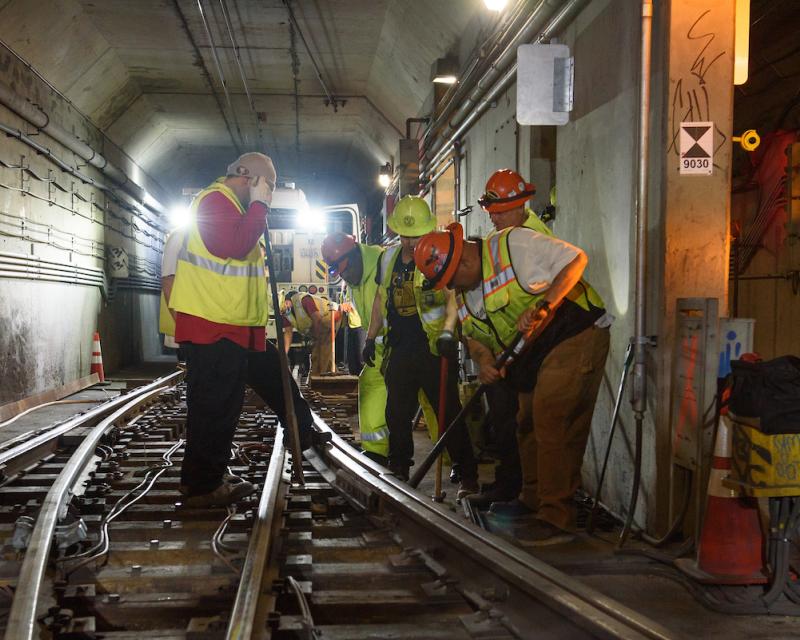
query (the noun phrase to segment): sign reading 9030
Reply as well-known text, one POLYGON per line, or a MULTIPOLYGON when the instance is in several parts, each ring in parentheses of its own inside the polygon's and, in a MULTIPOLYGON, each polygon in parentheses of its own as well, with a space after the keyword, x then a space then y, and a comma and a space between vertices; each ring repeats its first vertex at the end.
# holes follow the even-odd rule
POLYGON ((683 122, 680 126, 680 160, 679 171, 681 175, 711 175, 713 171, 713 122, 683 122))

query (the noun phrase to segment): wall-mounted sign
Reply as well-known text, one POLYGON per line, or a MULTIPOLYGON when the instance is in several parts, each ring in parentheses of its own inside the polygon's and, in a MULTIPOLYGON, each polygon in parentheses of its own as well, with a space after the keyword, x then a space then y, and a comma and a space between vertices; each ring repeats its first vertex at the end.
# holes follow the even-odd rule
POLYGON ((680 166, 679 170, 681 175, 711 175, 713 168, 713 122, 683 122, 680 126, 680 166))

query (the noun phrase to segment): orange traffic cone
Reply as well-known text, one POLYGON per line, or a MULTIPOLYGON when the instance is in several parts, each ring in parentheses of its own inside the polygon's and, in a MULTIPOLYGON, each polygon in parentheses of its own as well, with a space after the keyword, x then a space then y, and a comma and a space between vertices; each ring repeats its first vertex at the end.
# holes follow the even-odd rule
POLYGON ((93 338, 92 352, 90 374, 97 373, 100 383, 105 381, 99 332, 95 331, 93 338))
POLYGON ((720 418, 708 486, 708 498, 703 526, 698 546, 697 559, 681 559, 676 561, 677 567, 700 582, 714 584, 762 584, 768 582, 763 570, 764 562, 764 537, 760 522, 758 504, 755 498, 741 497, 738 490, 726 488, 723 483, 731 468, 731 430, 728 416, 723 414, 720 418))

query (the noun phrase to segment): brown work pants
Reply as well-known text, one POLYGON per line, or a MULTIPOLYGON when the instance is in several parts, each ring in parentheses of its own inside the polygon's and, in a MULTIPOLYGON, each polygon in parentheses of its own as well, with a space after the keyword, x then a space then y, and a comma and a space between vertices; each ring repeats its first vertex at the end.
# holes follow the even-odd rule
MULTIPOLYGON (((330 334, 330 325, 326 324, 322 337, 319 339, 313 338, 311 356, 311 366, 310 375, 315 376, 323 375, 332 371, 333 359, 333 347, 330 334)), ((337 318, 334 327, 334 335, 337 333, 341 323, 341 318, 337 318)))
POLYGON ((609 347, 609 329, 593 326, 557 345, 545 358, 539 370, 536 385, 532 392, 519 394, 518 439, 523 478, 520 500, 530 508, 537 510, 537 517, 565 530, 573 530, 576 523, 576 511, 572 497, 581 484, 581 467, 591 425, 591 421, 609 347))

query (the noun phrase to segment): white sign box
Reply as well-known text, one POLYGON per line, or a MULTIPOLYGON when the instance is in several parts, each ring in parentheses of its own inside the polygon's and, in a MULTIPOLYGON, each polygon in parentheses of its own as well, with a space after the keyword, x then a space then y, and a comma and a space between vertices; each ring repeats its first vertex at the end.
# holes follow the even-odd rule
POLYGON ((517 108, 516 119, 520 125, 563 125, 568 123, 573 100, 573 78, 574 60, 570 55, 569 46, 561 44, 532 44, 519 46, 517 50, 517 108))
POLYGON ((713 170, 713 131, 714 127, 713 122, 681 122, 680 129, 679 145, 680 151, 680 166, 679 170, 681 175, 711 175, 713 170))

